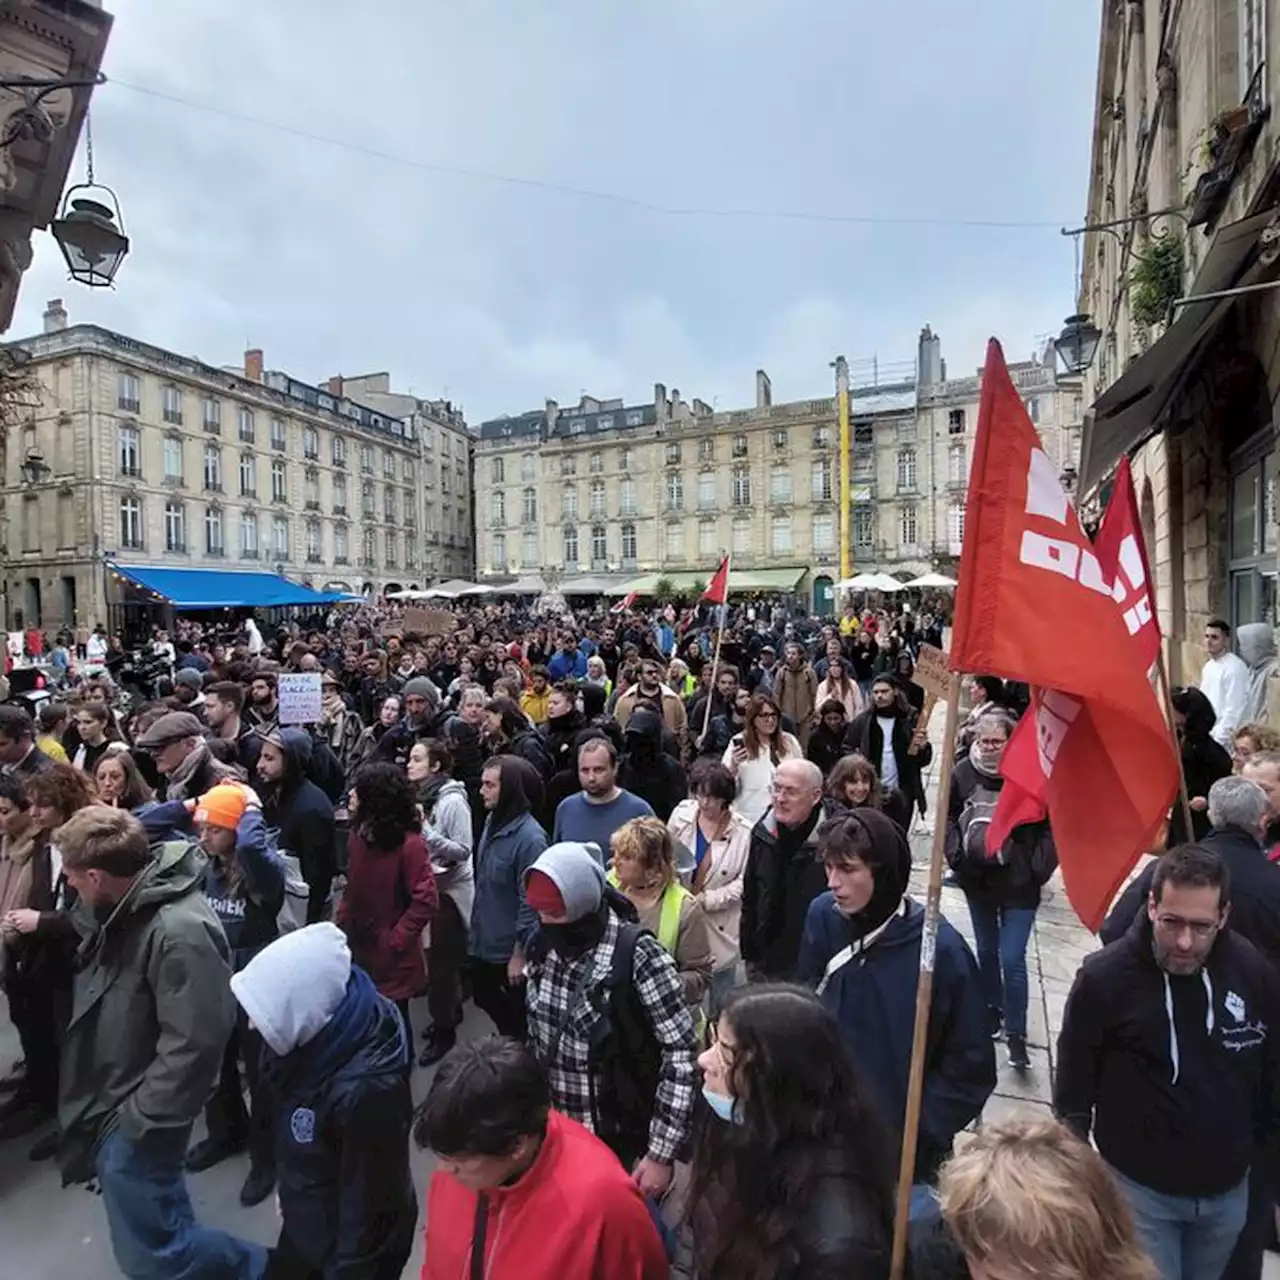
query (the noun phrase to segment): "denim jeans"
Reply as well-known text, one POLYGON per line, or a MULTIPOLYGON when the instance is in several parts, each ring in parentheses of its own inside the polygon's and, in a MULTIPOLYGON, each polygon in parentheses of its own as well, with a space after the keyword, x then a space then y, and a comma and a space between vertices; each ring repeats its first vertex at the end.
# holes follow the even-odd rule
POLYGON ((264 1247, 197 1225, 184 1178, 184 1161, 190 1129, 186 1128, 157 1131, 134 1143, 118 1129, 106 1138, 97 1152, 96 1165, 116 1263, 128 1280, 256 1280, 264 1273, 267 1258, 264 1247))
POLYGON ((1028 984, 1026 952, 1036 913, 1035 909, 994 907, 966 893, 974 933, 982 987, 986 1002, 994 1017, 1002 1019, 1007 1035, 1025 1037, 1027 1028, 1028 984))
POLYGON ((1139 1235, 1163 1280, 1220 1280, 1246 1219, 1248 1207, 1248 1177, 1222 1195, 1198 1198, 1166 1195, 1140 1185, 1112 1169, 1114 1174, 1132 1209, 1139 1235))

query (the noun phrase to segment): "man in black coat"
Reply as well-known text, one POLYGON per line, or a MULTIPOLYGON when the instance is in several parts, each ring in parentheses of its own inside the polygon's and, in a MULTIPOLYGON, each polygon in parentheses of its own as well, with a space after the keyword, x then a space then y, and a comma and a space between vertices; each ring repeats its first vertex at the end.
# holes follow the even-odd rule
POLYGON ((927 725, 916 725, 916 714, 891 676, 880 676, 874 680, 871 691, 871 705, 853 719, 845 736, 844 753, 860 752, 876 768, 882 785, 887 790, 895 786, 922 815, 927 811, 921 772, 932 760, 932 748, 927 739, 927 725))

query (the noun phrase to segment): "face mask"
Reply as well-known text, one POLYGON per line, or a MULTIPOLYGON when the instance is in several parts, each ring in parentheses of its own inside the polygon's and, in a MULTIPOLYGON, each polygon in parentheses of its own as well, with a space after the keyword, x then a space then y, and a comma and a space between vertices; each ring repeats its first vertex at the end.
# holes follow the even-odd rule
POLYGON ((714 1091, 705 1084, 701 1087, 704 1098, 718 1118, 727 1123, 742 1123, 737 1101, 734 1097, 714 1091))
POLYGON ((577 921, 561 924, 541 924, 541 931, 550 948, 566 959, 572 959, 580 956, 600 942, 603 936, 606 921, 600 913, 594 913, 577 921))

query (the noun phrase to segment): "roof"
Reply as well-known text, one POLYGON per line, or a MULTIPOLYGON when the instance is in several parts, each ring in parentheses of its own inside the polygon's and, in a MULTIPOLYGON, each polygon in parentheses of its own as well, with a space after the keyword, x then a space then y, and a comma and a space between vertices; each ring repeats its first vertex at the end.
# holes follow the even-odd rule
POLYGON ((513 416, 507 416, 481 423, 476 430, 482 440, 494 440, 524 438, 539 439, 546 427, 546 413, 542 409, 513 416))
POLYGON ((271 573, 192 569, 179 569, 111 563, 111 570, 134 585, 171 604, 178 610, 194 610, 245 607, 267 608, 297 606, 323 606, 343 600, 341 593, 319 592, 294 581, 271 573))
POLYGON ((562 411, 558 414, 555 426, 549 434, 554 440, 605 431, 653 425, 658 420, 654 404, 645 405, 621 406, 585 412, 574 410, 562 411))

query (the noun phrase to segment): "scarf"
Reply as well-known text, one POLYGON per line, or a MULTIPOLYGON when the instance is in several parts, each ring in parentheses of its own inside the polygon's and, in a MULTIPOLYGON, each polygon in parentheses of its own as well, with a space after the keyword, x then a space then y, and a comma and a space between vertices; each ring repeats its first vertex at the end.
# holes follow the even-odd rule
POLYGON ((993 763, 979 750, 979 745, 976 741, 970 746, 969 757, 970 763, 983 779, 990 781, 1001 781, 1001 776, 999 771, 1000 763, 999 757, 993 763))
POLYGON ((197 798, 190 790, 193 780, 202 767, 207 766, 211 779, 205 786, 212 786, 222 782, 244 780, 241 770, 223 764, 211 756, 207 743, 202 740, 167 779, 165 796, 167 800, 197 798))
POLYGON ((17 842, 6 836, 0 844, 0 917, 12 910, 29 906, 33 877, 32 857, 36 843, 37 830, 33 826, 17 842))
POLYGON ((339 690, 331 690, 324 693, 322 697, 322 716, 324 721, 328 723, 340 723, 341 719, 347 710, 346 704, 339 690))

